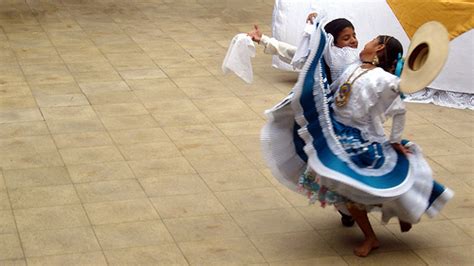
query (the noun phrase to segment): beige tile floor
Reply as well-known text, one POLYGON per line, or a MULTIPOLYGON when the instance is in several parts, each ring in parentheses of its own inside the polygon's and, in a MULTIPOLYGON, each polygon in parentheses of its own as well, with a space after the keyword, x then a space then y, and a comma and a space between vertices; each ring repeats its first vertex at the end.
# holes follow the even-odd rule
POLYGON ((237 32, 248 31, 255 22, 269 33, 273 0, 27 0, 2 0, 0 8, 0 265, 202 264, 309 265, 329 264, 342 265, 370 264, 379 265, 465 265, 474 263, 474 129, 474 112, 427 105, 408 104, 409 113, 405 137, 415 140, 422 146, 436 177, 456 191, 456 196, 436 220, 424 219, 407 234, 400 234, 396 224, 380 225, 378 215, 371 216, 383 245, 368 258, 362 259, 352 255, 351 249, 362 237, 357 228, 342 228, 336 211, 308 205, 305 198, 286 189, 272 178, 259 153, 259 130, 264 122, 263 111, 287 93, 295 81, 295 74, 280 72, 270 67, 270 57, 263 54, 260 46, 254 62, 255 83, 247 85, 234 76, 221 74, 220 66, 230 40, 237 32))

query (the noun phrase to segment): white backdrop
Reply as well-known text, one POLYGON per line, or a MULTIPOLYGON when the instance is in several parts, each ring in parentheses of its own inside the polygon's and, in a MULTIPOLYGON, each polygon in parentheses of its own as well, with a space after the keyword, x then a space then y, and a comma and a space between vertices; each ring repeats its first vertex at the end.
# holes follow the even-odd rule
MULTIPOLYGON (((296 45, 303 29, 307 15, 311 10, 311 4, 312 4, 325 11, 329 21, 333 19, 343 17, 351 21, 355 27, 359 42, 360 51, 366 43, 378 35, 382 34, 395 36, 402 44, 406 53, 409 43, 409 39, 398 20, 385 0, 276 0, 273 15, 273 36, 277 39, 296 45)), ((473 80, 474 72, 474 30, 471 30, 453 39, 450 44, 450 53, 445 67, 437 78, 429 87, 441 90, 473 94, 474 92, 473 80)), ((291 68, 274 57, 273 62, 274 66, 281 69, 290 70, 291 68)))

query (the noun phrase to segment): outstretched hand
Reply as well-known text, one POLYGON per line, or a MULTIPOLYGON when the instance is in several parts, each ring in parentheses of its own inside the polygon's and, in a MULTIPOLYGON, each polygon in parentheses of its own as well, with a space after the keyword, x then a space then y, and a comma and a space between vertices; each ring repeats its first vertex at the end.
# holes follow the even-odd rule
POLYGON ((410 151, 401 144, 399 143, 393 143, 391 144, 394 149, 398 152, 406 156, 412 152, 410 151))
POLYGON ((306 20, 306 24, 307 23, 313 24, 313 20, 317 17, 317 13, 315 11, 314 13, 310 13, 307 18, 306 20))
POLYGON ((262 37, 262 33, 258 25, 254 25, 254 29, 246 34, 251 37, 254 42, 260 43, 262 37))

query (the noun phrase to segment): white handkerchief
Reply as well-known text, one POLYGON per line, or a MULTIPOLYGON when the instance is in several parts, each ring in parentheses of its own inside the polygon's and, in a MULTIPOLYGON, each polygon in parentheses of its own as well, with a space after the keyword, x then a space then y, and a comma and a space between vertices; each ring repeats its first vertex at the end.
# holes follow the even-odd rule
POLYGON ((311 49, 310 48, 310 44, 312 36, 312 35, 315 31, 315 24, 317 23, 312 24, 308 23, 305 26, 302 37, 291 63, 296 69, 301 69, 306 61, 306 60, 309 55, 311 49))
POLYGON ((226 74, 230 71, 234 72, 238 76, 246 82, 250 84, 253 80, 253 73, 251 61, 251 58, 255 56, 256 51, 255 46, 252 40, 248 35, 244 33, 240 33, 235 36, 232 40, 230 44, 222 65, 222 71, 226 74))

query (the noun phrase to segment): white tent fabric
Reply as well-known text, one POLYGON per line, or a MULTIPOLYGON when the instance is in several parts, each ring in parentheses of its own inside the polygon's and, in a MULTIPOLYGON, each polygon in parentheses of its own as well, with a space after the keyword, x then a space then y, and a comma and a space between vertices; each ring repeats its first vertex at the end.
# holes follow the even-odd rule
MULTIPOLYGON (((308 14, 311 9, 311 5, 316 2, 313 0, 306 0, 284 1, 276 0, 273 11, 272 24, 272 34, 275 39, 286 42, 297 47, 300 42, 305 25, 305 20, 308 14)), ((277 56, 273 56, 272 63, 273 67, 284 70, 294 71, 293 66, 283 61, 277 56)))
MULTIPOLYGON (((388 5, 384 0, 365 0, 361 1, 353 0, 276 0, 273 13, 273 36, 277 39, 295 45, 297 45, 302 34, 307 15, 315 8, 323 10, 327 16, 327 21, 339 18, 345 18, 349 20, 354 24, 359 42, 359 49, 362 50, 363 45, 380 34, 384 34, 396 36, 403 43, 405 51, 408 48, 409 40, 407 35, 388 5)), ((292 70, 293 68, 279 62, 275 64, 278 57, 274 57, 274 66, 281 69, 292 70)))
POLYGON ((450 43, 450 53, 444 69, 437 78, 430 86, 431 88, 456 92, 470 93, 470 94, 474 93, 474 86, 473 82, 474 70, 474 30, 471 29, 470 31, 466 32, 455 38, 450 43))
MULTIPOLYGON (((354 24, 359 41, 359 49, 362 49, 364 44, 380 34, 391 35, 397 38, 402 44, 406 52, 410 41, 402 26, 385 0, 275 0, 273 15, 273 35, 276 39, 297 45, 302 32, 307 14, 311 11, 312 6, 325 11, 328 21, 339 17, 347 18, 354 24)), ((420 93, 417 98, 423 102, 433 102, 451 107, 474 108, 474 85, 472 79, 474 75, 474 30, 470 30, 454 39, 450 42, 450 53, 446 65, 440 74, 429 87, 433 89, 428 93, 420 93), (443 104, 443 97, 450 97, 444 102, 461 101, 461 103, 453 104, 443 104), (425 96, 437 94, 437 100, 430 99, 425 96)), ((285 70, 293 70, 290 66, 282 62, 275 56, 273 60, 273 67, 285 70)), ((414 96, 413 101, 418 99, 414 96)))

